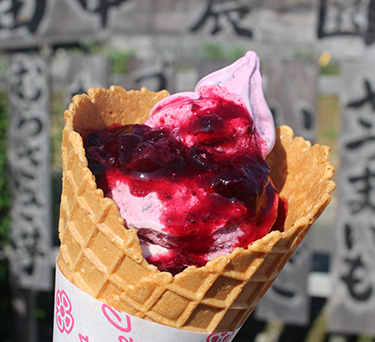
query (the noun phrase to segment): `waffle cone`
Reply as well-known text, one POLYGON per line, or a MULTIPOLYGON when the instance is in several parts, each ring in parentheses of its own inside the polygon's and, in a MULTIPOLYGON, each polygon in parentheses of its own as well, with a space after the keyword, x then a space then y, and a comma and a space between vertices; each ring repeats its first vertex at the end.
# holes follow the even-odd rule
POLYGON ((278 127, 276 145, 267 160, 272 169, 271 177, 282 198, 287 199, 288 209, 284 224, 250 245, 247 249, 235 248, 230 255, 221 255, 199 268, 192 266, 174 276, 167 272, 161 272, 143 258, 136 230, 124 228, 124 222, 115 203, 110 198, 104 198, 102 190, 98 189, 94 177, 88 168, 81 136, 93 129, 100 129, 115 123, 127 124, 144 122, 154 104, 169 94, 165 91, 153 93, 144 88, 140 91, 126 91, 122 88, 113 86, 109 90, 99 89, 89 89, 88 95, 76 95, 65 114, 65 127, 63 131, 63 187, 59 227, 61 245, 59 259, 59 266, 63 274, 75 285, 95 298, 129 314, 172 327, 208 333, 234 330, 242 325, 254 309, 312 225, 330 201, 330 193, 336 186, 331 179, 334 169, 328 161, 329 147, 313 145, 301 138, 293 138, 293 131, 288 126, 278 127))

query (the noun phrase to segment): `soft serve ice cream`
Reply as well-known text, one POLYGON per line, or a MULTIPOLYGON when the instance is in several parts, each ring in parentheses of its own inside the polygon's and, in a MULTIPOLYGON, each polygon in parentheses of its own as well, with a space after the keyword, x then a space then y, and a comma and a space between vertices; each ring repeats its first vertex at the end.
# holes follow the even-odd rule
POLYGON ((254 52, 250 52, 233 64, 204 78, 198 83, 194 92, 179 93, 165 98, 155 105, 148 120, 142 125, 112 126, 104 130, 89 132, 84 141, 89 166, 105 196, 112 198, 117 205, 127 228, 136 228, 141 244, 144 257, 162 271, 177 273, 190 265, 201 266, 218 255, 228 254, 236 247, 246 248, 252 242, 262 237, 270 231, 277 217, 278 195, 270 179, 270 170, 264 159, 272 149, 275 139, 275 130, 272 115, 264 99, 259 60, 254 52))

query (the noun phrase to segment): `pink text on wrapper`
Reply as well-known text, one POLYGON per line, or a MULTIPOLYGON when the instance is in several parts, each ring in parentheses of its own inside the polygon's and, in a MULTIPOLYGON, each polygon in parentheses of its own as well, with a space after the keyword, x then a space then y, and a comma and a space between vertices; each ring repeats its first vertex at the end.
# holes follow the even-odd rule
POLYGON ((210 335, 209 335, 206 342, 226 342, 230 340, 230 339, 234 334, 233 330, 232 332, 214 333, 210 335))
POLYGON ((121 318, 119 314, 117 313, 121 313, 121 311, 113 308, 106 304, 102 304, 102 311, 107 320, 115 327, 119 330, 127 333, 131 331, 131 322, 130 318, 127 314, 126 317, 126 326, 123 326, 119 324, 123 323, 121 318))
MULTIPOLYGON (((87 336, 83 336, 82 334, 78 334, 79 339, 81 339, 78 341, 83 342, 89 342, 89 337, 87 336)), ((129 338, 129 340, 123 336, 119 336, 118 340, 120 341, 118 342, 133 342, 133 339, 131 338, 129 338)))
POLYGON ((74 319, 71 313, 72 309, 72 306, 68 296, 64 290, 58 290, 56 294, 56 322, 59 329, 61 333, 67 332, 65 333, 70 334, 73 328, 74 324, 74 319))
MULTIPOLYGON (((122 332, 129 333, 131 330, 131 320, 129 316, 125 314, 126 318, 126 322, 121 317, 119 314, 121 311, 113 308, 106 304, 102 304, 102 311, 105 317, 111 325, 115 326, 114 327, 122 332), (127 324, 125 326, 124 323, 126 323, 127 324)), ((119 342, 133 342, 133 339, 131 338, 128 339, 123 336, 119 336, 119 342)))
POLYGON ((88 336, 83 336, 83 335, 79 333, 78 336, 80 339, 79 341, 82 342, 89 342, 89 340, 88 336))
POLYGON ((119 342, 133 342, 133 339, 131 338, 129 338, 129 340, 123 336, 119 336, 119 342))

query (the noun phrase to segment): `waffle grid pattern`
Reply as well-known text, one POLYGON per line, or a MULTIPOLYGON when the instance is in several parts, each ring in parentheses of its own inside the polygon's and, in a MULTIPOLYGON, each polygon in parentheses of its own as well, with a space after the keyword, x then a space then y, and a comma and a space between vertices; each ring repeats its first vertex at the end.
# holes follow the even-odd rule
MULTIPOLYGON (((251 245, 248 250, 236 249, 228 256, 219 256, 201 268, 192 267, 173 277, 168 273, 161 273, 142 258, 138 239, 134 230, 123 229, 123 221, 114 202, 104 198, 101 190, 97 190, 94 179, 87 166, 81 139, 68 122, 63 135, 63 191, 61 203, 60 228, 61 247, 59 261, 59 266, 67 278, 84 291, 96 298, 130 314, 173 327, 202 332, 215 332, 232 330, 242 325, 276 277, 308 230, 323 205, 327 205, 333 185, 327 183, 320 194, 320 201, 315 207, 306 209, 308 213, 302 213, 285 232, 274 231, 251 245)), ((286 131, 281 133, 292 139, 292 133, 286 131)), ((282 168, 272 161, 274 168, 282 168)), ((326 177, 320 173, 319 178, 326 177)), ((282 188, 280 194, 286 191, 282 188)), ((302 159, 298 163, 306 162, 302 159)))

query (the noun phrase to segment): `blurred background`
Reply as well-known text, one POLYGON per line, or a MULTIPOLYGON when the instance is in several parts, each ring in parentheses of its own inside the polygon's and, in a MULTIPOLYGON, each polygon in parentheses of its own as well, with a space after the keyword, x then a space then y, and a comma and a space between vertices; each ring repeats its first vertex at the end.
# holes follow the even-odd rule
POLYGON ((235 339, 236 342, 249 341, 263 342, 290 341, 365 342, 374 341, 375 331, 375 182, 375 0, 42 0, 1 0, 0 8, 0 341, 44 342, 52 340, 54 304, 54 270, 58 247, 58 220, 61 189, 61 134, 63 126, 63 113, 75 94, 86 92, 91 87, 120 85, 127 89, 140 89, 143 85, 154 92, 165 88, 171 93, 193 89, 201 77, 234 61, 250 50, 256 51, 260 58, 264 77, 264 91, 277 125, 286 124, 292 127, 296 135, 302 136, 314 143, 327 144, 331 149, 330 161, 337 168, 334 178, 338 186, 328 207, 235 339))

